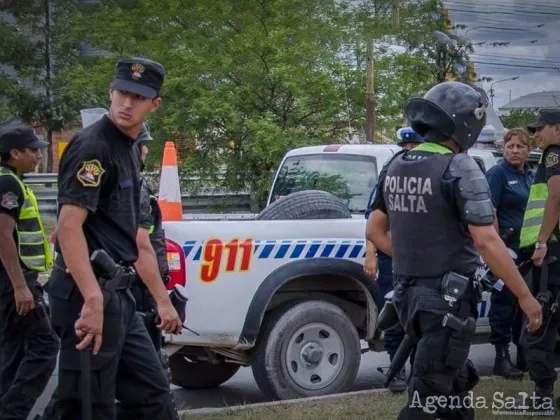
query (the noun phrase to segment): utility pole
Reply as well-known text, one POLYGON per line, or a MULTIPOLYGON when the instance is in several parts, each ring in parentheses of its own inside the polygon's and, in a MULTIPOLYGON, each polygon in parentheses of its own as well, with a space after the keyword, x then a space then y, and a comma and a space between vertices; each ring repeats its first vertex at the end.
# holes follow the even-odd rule
POLYGON ((43 2, 45 17, 44 38, 45 42, 44 50, 45 56, 45 68, 46 72, 45 79, 45 93, 48 106, 47 119, 44 123, 47 136, 48 147, 47 150, 47 172, 52 172, 53 160, 52 133, 52 121, 54 117, 52 90, 52 73, 53 69, 52 62, 52 51, 51 16, 51 7, 50 0, 43 0, 43 2))
POLYGON ((367 141, 373 143, 375 134, 375 108, 374 85, 374 74, 373 51, 373 39, 367 43, 367 61, 366 84, 366 109, 367 131, 367 141))

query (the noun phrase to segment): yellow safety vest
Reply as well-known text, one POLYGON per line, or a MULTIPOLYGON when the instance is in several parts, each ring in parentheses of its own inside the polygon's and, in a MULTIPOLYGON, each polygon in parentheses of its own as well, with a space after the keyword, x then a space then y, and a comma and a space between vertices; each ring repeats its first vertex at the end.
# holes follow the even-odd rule
POLYGON ((37 200, 32 190, 23 183, 20 178, 9 169, 2 166, 0 176, 12 176, 17 180, 21 187, 24 194, 24 202, 19 214, 19 219, 16 225, 16 230, 18 241, 18 252, 20 259, 27 268, 34 271, 43 272, 47 271, 53 266, 53 258, 49 242, 45 233, 39 211, 37 200))
MULTIPOLYGON (((539 166, 532 185, 530 189, 530 193, 524 216, 523 225, 520 234, 520 248, 530 247, 536 244, 543 221, 545 206, 548 196, 548 188, 546 180, 545 169, 542 163, 543 152, 539 162, 539 166)), ((550 239, 556 240, 557 236, 554 231, 550 239)))

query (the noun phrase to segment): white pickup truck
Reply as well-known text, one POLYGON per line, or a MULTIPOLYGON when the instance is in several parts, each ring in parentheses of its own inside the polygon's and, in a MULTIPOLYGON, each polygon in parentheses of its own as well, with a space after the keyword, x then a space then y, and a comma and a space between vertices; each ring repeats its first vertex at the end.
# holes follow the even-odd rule
MULTIPOLYGON (((250 366, 259 387, 269 399, 286 399, 343 392, 349 389, 356 378, 362 353, 366 351, 383 351, 383 336, 376 328, 378 309, 375 303, 376 283, 362 273, 365 254, 365 210, 382 167, 399 148, 394 145, 329 145, 302 148, 290 151, 281 162, 269 194, 268 205, 254 220, 200 221, 165 222, 172 283, 183 285, 189 296, 186 311, 186 330, 180 335, 167 335, 165 347, 170 355, 173 383, 184 388, 209 388, 218 386, 232 377, 241 366, 250 366)), ((489 331, 487 313, 491 302, 486 292, 480 306, 476 342, 486 342, 489 331)), ((485 171, 498 160, 490 150, 472 149, 470 153, 485 171)))

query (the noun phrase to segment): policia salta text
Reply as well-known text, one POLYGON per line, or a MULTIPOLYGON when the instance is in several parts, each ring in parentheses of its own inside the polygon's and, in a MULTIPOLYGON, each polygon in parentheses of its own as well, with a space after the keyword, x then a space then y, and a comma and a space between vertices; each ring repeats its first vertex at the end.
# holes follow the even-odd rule
MULTIPOLYGON (((392 256, 395 279, 393 302, 407 335, 400 346, 416 345, 414 364, 408 389, 409 401, 399 414, 398 419, 473 419, 473 408, 449 406, 431 414, 423 409, 428 398, 457 396, 463 397, 478 383, 478 375, 468 356, 478 314, 477 305, 481 297, 481 288, 474 276, 479 258, 477 247, 490 267, 519 298, 521 306, 530 319, 529 329, 533 330, 539 327, 542 321, 540 306, 531 295, 494 227, 494 214, 486 180, 477 163, 465 151, 474 144, 486 122, 485 99, 473 87, 457 82, 444 82, 430 89, 423 98, 414 98, 407 103, 405 111, 414 131, 426 141, 412 150, 399 152, 383 169, 378 182, 372 213, 368 221, 367 236, 380 251, 392 256)), ((394 366, 408 356, 399 351, 391 363, 394 372, 400 370, 394 366)))
POLYGON ((537 138, 543 151, 529 196, 520 236, 520 247, 527 260, 532 261, 527 270, 526 279, 533 293, 542 306, 544 318, 542 328, 535 332, 525 334, 522 330, 521 344, 524 345, 530 378, 534 382, 536 395, 540 399, 534 403, 543 406, 546 401, 551 402, 553 411, 559 403, 554 401, 554 384, 557 380, 554 359, 557 331, 560 326, 560 229, 558 221, 560 217, 560 109, 540 109, 537 121, 528 128, 537 138))
POLYGON ((31 189, 24 184, 21 177, 24 173, 34 171, 42 156, 41 151, 48 144, 39 139, 31 127, 17 124, 8 124, 0 129, 0 319, 0 420, 26 420, 36 401, 42 394, 56 366, 56 359, 59 349, 59 341, 50 324, 46 305, 43 299, 43 289, 38 281, 39 273, 48 271, 52 265, 52 254, 44 230, 36 198, 31 189))
MULTIPOLYGON (((150 272, 158 272, 156 259, 142 253, 137 244, 141 187, 140 170, 135 143, 146 115, 159 107, 161 100, 159 95, 165 72, 160 64, 146 59, 120 59, 110 92, 111 104, 108 114, 76 134, 68 144, 61 158, 58 179, 57 259, 46 287, 49 296, 52 323, 61 341, 57 395, 52 412, 44 418, 61 420, 82 418, 88 412, 94 420, 116 420, 118 399, 119 418, 165 420, 176 418, 176 408, 171 394, 169 382, 157 352, 142 320, 136 311, 136 303, 130 289, 137 278, 134 266, 143 260, 150 272), (108 275, 101 266, 89 261, 102 250, 118 268, 118 277, 108 275), (91 370, 84 369, 81 363, 83 352, 87 352, 91 344, 91 370), (81 385, 85 373, 91 376, 91 396, 83 392, 81 385), (85 401, 91 401, 91 407, 86 406, 85 401)), ((164 330, 170 325, 181 326, 163 283, 154 276, 142 277, 154 298, 158 300, 158 311, 164 330)))

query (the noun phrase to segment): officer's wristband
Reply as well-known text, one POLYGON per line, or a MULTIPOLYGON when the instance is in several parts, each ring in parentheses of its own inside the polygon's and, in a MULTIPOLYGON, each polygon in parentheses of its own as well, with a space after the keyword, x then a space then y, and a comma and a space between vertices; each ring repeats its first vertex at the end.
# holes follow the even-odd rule
POLYGON ((547 244, 545 243, 541 243, 537 242, 535 245, 535 249, 547 248, 547 244))

